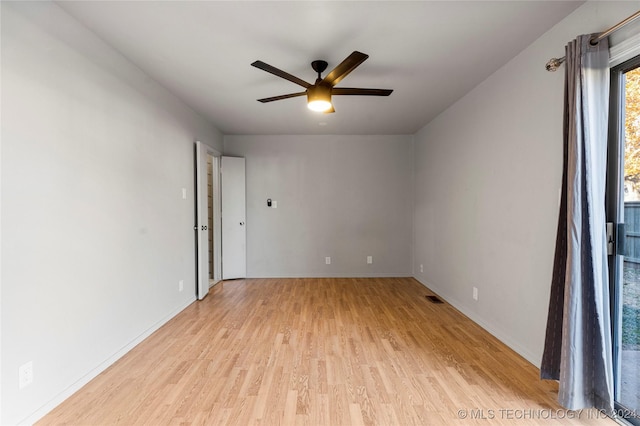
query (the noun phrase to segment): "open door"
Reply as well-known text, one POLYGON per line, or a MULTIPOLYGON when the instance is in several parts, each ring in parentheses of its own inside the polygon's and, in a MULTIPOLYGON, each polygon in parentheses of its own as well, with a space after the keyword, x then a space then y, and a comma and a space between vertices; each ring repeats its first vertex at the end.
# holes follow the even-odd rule
POLYGON ((245 187, 245 158, 222 156, 221 161, 221 180, 222 212, 222 279, 246 278, 246 220, 245 187))
POLYGON ((214 197, 209 197, 208 157, 212 156, 218 158, 213 162, 214 168, 212 175, 214 187, 220 188, 219 169, 219 160, 220 154, 196 140, 195 148, 196 214, 196 223, 195 227, 197 254, 197 297, 201 300, 208 294, 210 283, 219 281, 221 277, 220 269, 221 249, 220 191, 214 191, 214 197), (212 277, 209 270, 210 258, 209 226, 214 225, 213 252, 213 258, 214 272, 212 277), (209 221, 210 211, 214 217, 209 221), (209 208, 209 203, 213 203, 212 209, 209 208))

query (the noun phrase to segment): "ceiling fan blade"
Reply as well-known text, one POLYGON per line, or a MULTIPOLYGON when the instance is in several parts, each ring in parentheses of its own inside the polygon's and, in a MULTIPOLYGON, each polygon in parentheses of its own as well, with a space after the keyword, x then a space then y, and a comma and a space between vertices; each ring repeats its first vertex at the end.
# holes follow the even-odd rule
POLYGON ((260 99, 257 100, 260 102, 265 103, 280 100, 296 97, 302 96, 306 96, 306 92, 297 92, 299 93, 295 93, 283 95, 272 97, 260 99))
POLYGON ((261 61, 254 61, 251 65, 255 67, 297 84, 305 88, 311 87, 311 84, 286 72, 272 66, 261 61))
POLYGON ((377 89, 355 88, 333 88, 331 93, 334 95, 352 95, 375 96, 388 96, 394 91, 391 89, 377 89))
POLYGON ((343 79, 352 71, 368 58, 369 56, 363 53, 356 51, 354 51, 341 63, 337 66, 328 74, 324 77, 323 82, 331 86, 335 86, 337 84, 343 79))

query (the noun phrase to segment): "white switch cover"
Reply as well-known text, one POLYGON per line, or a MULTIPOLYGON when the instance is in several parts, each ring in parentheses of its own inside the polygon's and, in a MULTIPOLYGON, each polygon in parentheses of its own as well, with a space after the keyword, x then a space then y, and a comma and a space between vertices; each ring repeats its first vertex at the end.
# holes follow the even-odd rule
POLYGON ((187 199, 187 190, 186 188, 182 188, 182 199, 187 199))
POLYGON ((325 262, 327 265, 331 264, 331 257, 325 257, 325 262))
POLYGON ((367 256, 367 264, 371 264, 373 263, 373 259, 372 256, 367 256))
POLYGON ((19 367, 19 387, 20 389, 24 388, 32 383, 33 383, 33 362, 31 361, 26 363, 19 367))
POLYGON ((277 201, 273 201, 272 204, 272 208, 277 208, 277 201))

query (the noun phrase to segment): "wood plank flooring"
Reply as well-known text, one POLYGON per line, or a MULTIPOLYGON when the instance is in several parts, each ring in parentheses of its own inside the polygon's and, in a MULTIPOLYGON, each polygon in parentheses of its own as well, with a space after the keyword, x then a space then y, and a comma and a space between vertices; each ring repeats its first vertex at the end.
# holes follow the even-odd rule
POLYGON ((307 425, 436 425, 459 424, 616 424, 595 412, 566 412, 556 403, 557 389, 555 382, 541 381, 537 369, 448 304, 433 304, 424 297, 432 293, 412 278, 372 278, 355 279, 330 278, 324 279, 259 279, 226 281, 215 286, 204 301, 197 301, 42 419, 38 424, 108 425, 114 424, 307 425))

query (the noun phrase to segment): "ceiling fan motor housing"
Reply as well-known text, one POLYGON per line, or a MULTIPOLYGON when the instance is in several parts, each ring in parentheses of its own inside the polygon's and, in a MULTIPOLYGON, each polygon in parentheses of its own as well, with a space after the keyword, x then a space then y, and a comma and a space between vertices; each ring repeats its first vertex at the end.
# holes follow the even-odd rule
POLYGON ((327 61, 321 60, 316 60, 311 63, 313 70, 317 72, 320 79, 320 74, 325 71, 328 65, 327 61))

